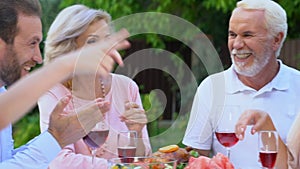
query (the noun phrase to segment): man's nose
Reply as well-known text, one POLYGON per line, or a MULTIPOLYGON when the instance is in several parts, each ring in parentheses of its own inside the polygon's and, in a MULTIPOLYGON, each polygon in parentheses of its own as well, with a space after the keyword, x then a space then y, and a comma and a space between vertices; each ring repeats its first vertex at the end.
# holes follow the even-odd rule
POLYGON ((36 63, 41 64, 42 64, 43 60, 40 49, 38 46, 34 51, 33 55, 33 59, 36 63))
POLYGON ((233 48, 235 49, 239 49, 243 47, 245 44, 243 39, 239 36, 237 36, 234 40, 233 44, 233 48))

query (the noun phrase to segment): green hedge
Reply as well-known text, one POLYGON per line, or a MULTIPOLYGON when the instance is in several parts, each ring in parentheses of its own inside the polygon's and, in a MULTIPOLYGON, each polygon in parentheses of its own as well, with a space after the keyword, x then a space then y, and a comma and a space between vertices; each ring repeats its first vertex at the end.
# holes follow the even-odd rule
POLYGON ((39 115, 38 108, 36 107, 29 113, 24 117, 16 123, 13 126, 13 130, 14 144, 15 148, 16 148, 27 143, 30 140, 36 136, 40 134, 39 121, 39 115))

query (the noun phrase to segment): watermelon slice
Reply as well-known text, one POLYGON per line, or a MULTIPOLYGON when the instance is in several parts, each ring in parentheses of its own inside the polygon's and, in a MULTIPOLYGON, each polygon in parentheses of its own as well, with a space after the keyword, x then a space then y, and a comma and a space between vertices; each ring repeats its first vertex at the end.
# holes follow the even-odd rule
POLYGON ((190 158, 187 167, 184 169, 234 169, 234 167, 227 157, 220 153, 216 153, 218 154, 212 158, 204 157, 206 156, 201 156, 197 158, 193 157, 190 158))

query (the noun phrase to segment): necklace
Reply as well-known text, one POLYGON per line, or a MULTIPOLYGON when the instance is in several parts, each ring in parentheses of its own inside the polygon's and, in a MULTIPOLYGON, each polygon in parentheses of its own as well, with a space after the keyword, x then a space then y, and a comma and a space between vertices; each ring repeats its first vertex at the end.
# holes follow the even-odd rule
POLYGON ((102 90, 102 97, 105 98, 106 97, 106 93, 104 83, 100 78, 101 92, 102 90))

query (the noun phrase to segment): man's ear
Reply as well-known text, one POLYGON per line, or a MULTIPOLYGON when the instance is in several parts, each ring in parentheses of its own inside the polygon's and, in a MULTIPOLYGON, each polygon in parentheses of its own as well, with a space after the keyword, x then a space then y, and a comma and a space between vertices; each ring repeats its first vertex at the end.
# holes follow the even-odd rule
POLYGON ((1 37, 0 39, 0 58, 2 58, 3 54, 3 52, 7 49, 5 49, 7 44, 6 43, 1 37))
POLYGON ((0 48, 1 48, 6 45, 6 43, 1 37, 0 39, 0 48))
POLYGON ((279 48, 280 44, 283 40, 284 34, 283 32, 279 32, 275 38, 274 37, 273 48, 276 52, 278 48, 279 48))

